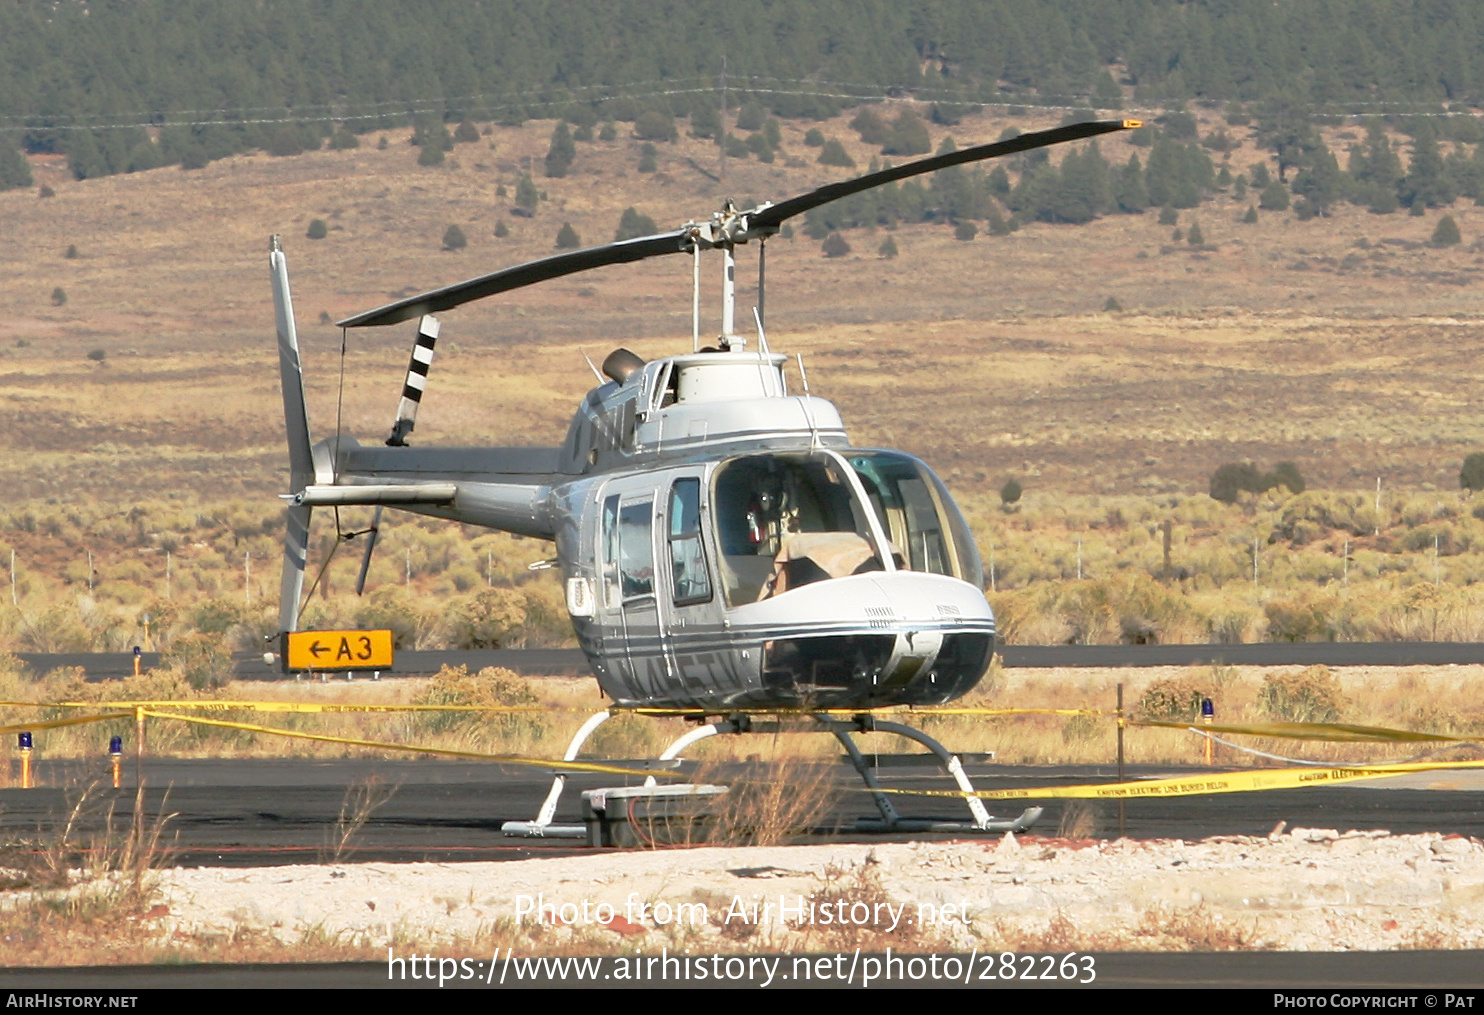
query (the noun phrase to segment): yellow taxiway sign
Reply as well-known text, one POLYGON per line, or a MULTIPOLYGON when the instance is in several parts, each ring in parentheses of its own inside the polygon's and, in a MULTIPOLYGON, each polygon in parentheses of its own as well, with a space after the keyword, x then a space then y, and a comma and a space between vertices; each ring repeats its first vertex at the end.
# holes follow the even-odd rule
POLYGON ((284 655, 287 670, 310 670, 323 671, 346 670, 382 670, 391 668, 393 660, 393 639, 391 630, 333 630, 291 632, 287 635, 284 655))

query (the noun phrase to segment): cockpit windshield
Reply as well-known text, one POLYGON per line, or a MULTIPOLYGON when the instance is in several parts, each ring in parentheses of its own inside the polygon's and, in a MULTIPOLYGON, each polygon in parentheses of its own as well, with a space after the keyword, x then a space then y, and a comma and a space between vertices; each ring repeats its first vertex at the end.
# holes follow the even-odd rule
POLYGON ((906 560, 905 569, 953 576, 982 587, 982 567, 968 526, 940 479, 922 463, 908 456, 889 452, 846 453, 846 457, 858 476, 894 547, 899 548, 906 560))
POLYGON ((722 583, 729 606, 758 602, 804 584, 884 569, 873 534, 870 513, 889 544, 895 569, 928 571, 979 582, 979 562, 966 526, 941 484, 931 472, 910 457, 881 452, 847 454, 845 460, 858 476, 867 498, 863 503, 836 454, 817 453, 800 455, 779 454, 750 456, 726 462, 714 475, 715 519, 721 558, 722 583))

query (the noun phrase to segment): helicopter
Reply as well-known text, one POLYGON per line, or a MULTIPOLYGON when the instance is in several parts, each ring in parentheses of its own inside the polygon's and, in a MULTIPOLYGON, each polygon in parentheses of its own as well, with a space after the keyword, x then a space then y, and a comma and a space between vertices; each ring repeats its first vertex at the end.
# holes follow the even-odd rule
MULTIPOLYGON (((989 667, 996 644, 994 616, 983 593, 982 567, 969 527, 941 479, 924 463, 902 451, 854 447, 835 405, 809 393, 801 356, 796 360, 803 391, 789 391, 784 368, 790 358, 770 348, 765 327, 766 242, 789 219, 830 202, 908 177, 1141 126, 1136 119, 1079 122, 892 166, 781 201, 740 210, 728 199, 715 214, 662 233, 556 254, 393 302, 337 322, 344 329, 387 326, 417 319, 413 349, 391 433, 377 445, 340 435, 312 443, 285 255, 276 236, 269 245, 290 472, 278 637, 296 629, 314 508, 375 507, 356 589, 363 590, 383 510, 389 507, 553 542, 564 584, 566 609, 600 688, 614 703, 585 722, 564 755, 570 762, 593 731, 618 710, 639 708, 712 717, 665 749, 663 761, 706 736, 777 728, 752 719, 757 712, 801 712, 841 741, 890 829, 1018 830, 1036 820, 1037 807, 1008 822, 990 818, 955 756, 919 729, 872 717, 873 708, 947 703, 971 691, 989 667), (439 314, 476 300, 594 268, 678 254, 693 257, 692 350, 647 361, 621 347, 608 355, 558 447, 409 447, 441 330, 439 314), (880 788, 850 734, 870 731, 892 732, 926 745, 966 794, 972 823, 906 821, 880 788), (759 253, 754 347, 735 329, 735 248, 756 240, 759 253), (709 250, 722 255, 721 332, 712 344, 701 344, 700 257, 709 250)), ((577 836, 584 828, 552 822, 565 777, 559 773, 536 821, 506 823, 508 834, 577 836)))

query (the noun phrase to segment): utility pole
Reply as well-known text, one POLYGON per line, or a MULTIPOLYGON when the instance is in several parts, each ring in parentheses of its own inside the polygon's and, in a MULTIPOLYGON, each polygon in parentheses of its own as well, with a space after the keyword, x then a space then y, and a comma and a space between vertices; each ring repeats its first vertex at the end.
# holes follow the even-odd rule
POLYGON ((728 100, 727 91, 727 69, 726 56, 723 54, 720 82, 721 99, 720 128, 718 139, 721 149, 719 176, 723 199, 727 196, 726 192, 727 180, 727 143, 728 138, 727 111, 728 100))

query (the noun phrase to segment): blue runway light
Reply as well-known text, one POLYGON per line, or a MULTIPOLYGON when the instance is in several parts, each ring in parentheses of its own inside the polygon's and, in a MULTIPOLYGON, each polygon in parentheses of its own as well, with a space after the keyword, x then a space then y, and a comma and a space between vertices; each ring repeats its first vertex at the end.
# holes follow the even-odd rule
POLYGON ((1214 704, 1211 698, 1203 698, 1201 704, 1201 710, 1202 718, 1208 721, 1214 717, 1214 704))
POLYGON ((20 750, 27 751, 32 750, 33 747, 32 732, 22 732, 18 734, 18 745, 20 750))
POLYGON ((110 738, 109 751, 110 755, 118 756, 123 753, 122 739, 121 736, 114 736, 110 738))

